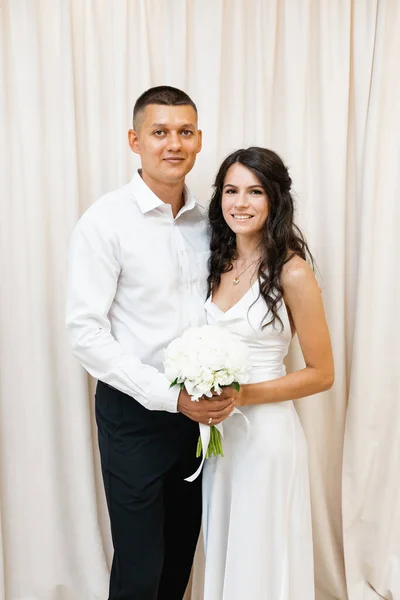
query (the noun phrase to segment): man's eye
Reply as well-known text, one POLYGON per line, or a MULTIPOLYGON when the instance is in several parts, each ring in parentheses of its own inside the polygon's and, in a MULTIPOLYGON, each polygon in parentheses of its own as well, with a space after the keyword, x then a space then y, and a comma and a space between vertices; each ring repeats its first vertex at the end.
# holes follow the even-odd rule
POLYGON ((182 133, 182 135, 186 136, 190 136, 194 134, 193 133, 191 130, 183 130, 182 133))
POLYGON ((165 133, 161 130, 158 130, 154 132, 154 135, 159 136, 163 135, 165 133))

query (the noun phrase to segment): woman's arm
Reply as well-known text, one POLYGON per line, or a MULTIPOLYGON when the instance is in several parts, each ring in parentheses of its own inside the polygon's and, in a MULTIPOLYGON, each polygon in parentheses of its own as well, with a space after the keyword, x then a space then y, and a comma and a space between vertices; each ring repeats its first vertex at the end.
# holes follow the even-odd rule
POLYGON ((294 326, 298 336, 306 367, 300 370, 271 381, 242 385, 240 391, 231 393, 236 399, 236 405, 250 405, 284 401, 308 396, 328 389, 333 385, 334 377, 334 366, 329 333, 324 312, 320 289, 312 270, 306 262, 296 255, 284 266, 282 281, 284 289, 284 300, 290 312, 294 326))

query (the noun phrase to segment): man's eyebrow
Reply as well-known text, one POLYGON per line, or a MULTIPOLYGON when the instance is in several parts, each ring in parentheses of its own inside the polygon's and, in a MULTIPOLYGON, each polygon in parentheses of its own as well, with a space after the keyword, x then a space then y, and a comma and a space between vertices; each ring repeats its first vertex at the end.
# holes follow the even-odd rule
MULTIPOLYGON (((195 125, 191 123, 186 123, 178 126, 181 129, 187 129, 192 128, 190 129, 195 129, 195 125)), ((168 127, 168 124, 166 123, 154 123, 149 127, 154 128, 164 128, 168 127)))

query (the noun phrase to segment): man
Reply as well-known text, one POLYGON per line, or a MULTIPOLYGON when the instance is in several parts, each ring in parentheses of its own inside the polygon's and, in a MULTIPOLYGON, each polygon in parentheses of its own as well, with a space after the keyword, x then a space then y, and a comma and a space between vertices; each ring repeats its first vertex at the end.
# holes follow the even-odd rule
POLYGON ((198 423, 219 423, 233 411, 233 400, 225 397, 193 403, 186 392, 170 387, 162 368, 163 349, 187 328, 203 324, 207 272, 208 242, 203 211, 185 185, 185 177, 192 168, 203 139, 197 125, 197 108, 187 94, 175 88, 160 86, 148 90, 140 96, 134 107, 133 128, 128 134, 130 149, 140 155, 142 167, 129 184, 106 195, 92 205, 82 217, 74 230, 70 246, 67 327, 74 354, 91 375, 98 379, 96 394, 96 414, 103 477, 111 524, 114 552, 108 600, 182 600, 189 576, 201 521, 201 477, 191 483, 184 481, 198 466, 195 451, 199 432, 198 423))

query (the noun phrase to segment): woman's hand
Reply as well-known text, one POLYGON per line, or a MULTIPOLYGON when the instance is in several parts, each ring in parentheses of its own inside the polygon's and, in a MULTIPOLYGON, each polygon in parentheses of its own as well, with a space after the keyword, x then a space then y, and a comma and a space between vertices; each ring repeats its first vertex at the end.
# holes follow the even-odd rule
POLYGON ((234 387, 230 386, 224 387, 219 397, 222 398, 233 398, 235 406, 245 406, 245 390, 246 386, 241 384, 239 392, 234 387))

